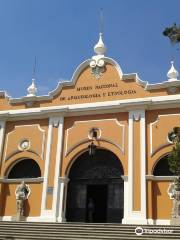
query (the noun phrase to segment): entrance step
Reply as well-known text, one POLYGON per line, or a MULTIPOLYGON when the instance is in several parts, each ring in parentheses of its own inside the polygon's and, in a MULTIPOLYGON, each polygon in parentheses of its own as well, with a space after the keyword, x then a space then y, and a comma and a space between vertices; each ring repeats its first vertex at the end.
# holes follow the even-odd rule
POLYGON ((137 239, 146 240, 158 239, 165 240, 171 240, 180 239, 180 228, 177 226, 173 226, 141 225, 142 226, 115 224, 104 224, 69 223, 51 223, 29 222, 4 222, 0 222, 0 240, 49 240, 105 240, 133 240, 137 239), (143 235, 138 235, 134 232, 137 227, 141 227, 136 230, 140 234, 143 228, 143 235))

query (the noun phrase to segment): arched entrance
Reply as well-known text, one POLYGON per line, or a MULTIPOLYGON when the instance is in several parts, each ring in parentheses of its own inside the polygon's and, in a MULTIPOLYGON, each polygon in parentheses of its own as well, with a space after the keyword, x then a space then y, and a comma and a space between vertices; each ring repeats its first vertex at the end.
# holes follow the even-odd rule
POLYGON ((97 149, 95 154, 93 157, 89 155, 88 151, 79 156, 73 164, 70 170, 69 175, 70 180, 68 184, 66 217, 67 221, 72 222, 121 222, 123 216, 124 196, 123 181, 121 177, 123 174, 123 168, 120 161, 115 154, 107 150, 97 149))

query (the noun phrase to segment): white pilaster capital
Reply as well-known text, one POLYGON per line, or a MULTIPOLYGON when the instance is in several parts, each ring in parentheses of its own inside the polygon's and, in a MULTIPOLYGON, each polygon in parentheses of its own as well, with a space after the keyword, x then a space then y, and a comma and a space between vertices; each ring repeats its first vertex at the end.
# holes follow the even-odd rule
POLYGON ((141 120, 140 119, 145 117, 145 110, 141 109, 137 110, 135 110, 129 111, 129 117, 134 120, 137 121, 141 120))
POLYGON ((57 128, 59 125, 59 124, 63 124, 64 118, 63 116, 57 116, 59 117, 55 116, 57 117, 51 117, 49 121, 52 126, 57 128))
POLYGON ((121 178, 125 181, 123 182, 128 182, 128 176, 126 175, 122 175, 121 178))
POLYGON ((59 181, 60 183, 64 183, 67 184, 68 183, 70 179, 66 177, 59 177, 59 181))
POLYGON ((6 121, 4 120, 0 120, 0 129, 5 127, 5 125, 6 121))

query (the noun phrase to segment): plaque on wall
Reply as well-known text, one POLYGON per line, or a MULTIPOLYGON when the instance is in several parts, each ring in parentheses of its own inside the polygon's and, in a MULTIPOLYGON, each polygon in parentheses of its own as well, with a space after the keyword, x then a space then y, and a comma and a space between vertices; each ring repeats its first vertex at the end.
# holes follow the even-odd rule
POLYGON ((48 187, 47 190, 47 194, 49 195, 53 195, 53 187, 48 187))

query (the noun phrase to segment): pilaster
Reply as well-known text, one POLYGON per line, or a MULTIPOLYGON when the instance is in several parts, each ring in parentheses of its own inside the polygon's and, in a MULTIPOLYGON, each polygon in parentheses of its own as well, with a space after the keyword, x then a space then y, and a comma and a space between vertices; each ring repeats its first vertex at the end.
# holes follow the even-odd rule
POLYGON ((135 111, 129 111, 129 120, 128 143, 128 181, 124 183, 125 191, 125 195, 128 196, 128 200, 126 204, 125 217, 124 215, 123 223, 134 224, 132 223, 147 224, 146 213, 146 180, 145 176, 146 172, 146 155, 145 148, 146 150, 145 119, 145 110, 137 110, 135 111), (128 193, 127 191, 128 188, 128 193))
POLYGON ((129 193, 128 182, 128 176, 121 176, 124 182, 124 215, 122 221, 122 223, 126 223, 127 218, 128 220, 128 214, 129 216, 128 211, 128 205, 129 207, 128 201, 129 197, 127 196, 129 196, 128 191, 129 193))
POLYGON ((5 128, 6 122, 2 120, 0 122, 0 166, 1 168, 2 155, 3 153, 2 154, 4 142, 5 131, 5 128))
POLYGON ((63 135, 63 120, 64 118, 60 116, 61 117, 53 117, 49 118, 49 123, 47 141, 46 155, 45 164, 44 176, 43 191, 42 196, 41 213, 41 217, 42 221, 56 221, 57 216, 58 192, 58 183, 59 171, 61 162, 61 158, 63 135), (51 161, 52 148, 56 149, 55 170, 53 184, 55 184, 51 187, 48 186, 49 182, 49 178, 51 161), (52 205, 51 209, 47 208, 47 201, 48 193, 49 191, 52 195, 52 205), (53 136, 54 128, 58 128, 57 141, 57 146, 53 146, 54 141, 53 136))
POLYGON ((56 159, 55 170, 54 183, 53 200, 53 204, 52 209, 53 207, 53 213, 55 213, 55 217, 57 218, 58 216, 59 198, 59 193, 60 189, 59 182, 60 171, 62 163, 62 151, 63 137, 63 133, 64 117, 60 117, 62 118, 59 118, 58 127, 58 139, 57 144, 56 159))
POLYGON ((58 222, 66 222, 65 213, 66 215, 66 204, 67 200, 66 202, 67 192, 67 187, 69 180, 69 178, 63 177, 59 177, 59 184, 60 188, 59 195, 59 211, 58 222))

